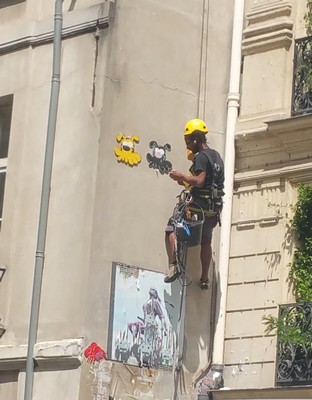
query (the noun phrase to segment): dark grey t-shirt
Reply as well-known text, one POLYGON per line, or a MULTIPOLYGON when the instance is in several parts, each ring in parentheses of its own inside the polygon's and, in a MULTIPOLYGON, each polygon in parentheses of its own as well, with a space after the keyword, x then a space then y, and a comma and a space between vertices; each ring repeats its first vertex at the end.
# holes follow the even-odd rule
POLYGON ((221 175, 220 179, 224 181, 224 164, 222 159, 220 155, 216 150, 208 148, 196 154, 190 171, 194 176, 203 171, 206 171, 206 176, 204 186, 200 188, 195 188, 197 187, 192 188, 191 192, 195 198, 197 197, 209 195, 212 183, 212 166, 210 162, 208 156, 215 163, 220 166, 221 175))

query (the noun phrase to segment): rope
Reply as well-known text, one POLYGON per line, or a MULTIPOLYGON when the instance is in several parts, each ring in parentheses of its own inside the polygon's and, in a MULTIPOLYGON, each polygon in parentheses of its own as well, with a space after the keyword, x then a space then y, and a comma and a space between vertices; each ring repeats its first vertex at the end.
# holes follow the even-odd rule
POLYGON ((187 282, 186 268, 187 250, 186 242, 179 242, 177 234, 177 226, 184 218, 189 202, 191 199, 191 195, 185 191, 182 191, 178 197, 179 201, 174 209, 172 218, 174 227, 175 241, 175 253, 178 267, 181 273, 179 280, 182 288, 177 327, 177 349, 176 362, 174 368, 174 388, 173 399, 176 399, 178 394, 178 388, 185 391, 185 384, 183 368, 184 338, 185 309, 186 301, 186 287, 190 285, 193 281, 187 282))

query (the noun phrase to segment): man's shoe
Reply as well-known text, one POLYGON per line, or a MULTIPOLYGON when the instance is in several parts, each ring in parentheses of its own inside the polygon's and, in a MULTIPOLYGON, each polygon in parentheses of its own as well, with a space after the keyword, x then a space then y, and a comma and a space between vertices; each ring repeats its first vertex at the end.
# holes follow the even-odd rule
POLYGON ((208 278, 207 280, 204 280, 200 279, 200 286, 201 290, 208 290, 209 288, 209 282, 208 278))
POLYGON ((173 282, 177 279, 180 274, 178 270, 177 265, 176 263, 172 263, 174 264, 169 264, 168 271, 167 275, 165 276, 164 281, 165 283, 169 283, 173 282))

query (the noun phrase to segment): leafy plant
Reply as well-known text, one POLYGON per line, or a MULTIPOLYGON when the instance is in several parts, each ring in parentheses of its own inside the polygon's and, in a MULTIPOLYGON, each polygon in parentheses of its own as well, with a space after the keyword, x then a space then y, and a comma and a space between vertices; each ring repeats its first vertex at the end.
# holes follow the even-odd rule
POLYGON ((279 340, 282 344, 287 343, 291 343, 298 346, 303 346, 307 347, 311 349, 312 348, 311 335, 312 335, 311 326, 308 328, 304 322, 305 318, 303 311, 295 308, 289 311, 286 307, 282 311, 281 316, 277 318, 271 315, 261 318, 266 326, 265 333, 270 333, 275 330, 278 336, 279 340))
POLYGON ((296 78, 297 82, 300 82, 301 88, 301 89, 304 93, 312 90, 312 71, 310 63, 306 60, 301 60, 297 67, 296 68, 296 78))
POLYGON ((312 35, 312 0, 307 0, 307 11, 304 15, 304 17, 306 33, 308 36, 312 35))
MULTIPOLYGON (((297 56, 298 58, 296 63, 297 65, 295 71, 295 79, 297 83, 298 87, 300 87, 300 92, 305 93, 310 93, 312 90, 312 79, 311 56, 311 44, 310 39, 299 46, 300 51, 297 52, 297 56)), ((312 0, 307 0, 306 8, 307 10, 304 15, 305 27, 307 36, 312 36, 312 0)))
POLYGON ((312 186, 301 185, 298 189, 298 199, 295 207, 295 211, 292 223, 292 227, 297 237, 298 245, 295 251, 292 263, 291 262, 290 277, 292 278, 294 285, 294 290, 297 302, 312 302, 312 186))
MULTIPOLYGON (((312 325, 309 319, 306 322, 305 307, 305 303, 312 302, 312 185, 301 185, 298 189, 298 199, 294 209, 294 216, 291 222, 291 228, 297 239, 297 246, 295 250, 292 262, 290 264, 290 274, 294 287, 294 292, 297 303, 302 303, 301 305, 290 308, 286 306, 281 306, 279 317, 270 316, 263 316, 262 320, 266 326, 265 331, 268 334, 275 330, 281 345, 289 343, 312 351, 312 325)), ((296 69, 297 80, 303 85, 302 90, 305 92, 312 92, 312 71, 310 59, 311 55, 311 48, 304 54, 305 58, 301 60, 296 69)), ((307 0, 307 10, 304 15, 305 27, 307 36, 312 36, 312 0, 307 0)))
MULTIPOLYGON (((301 303, 312 302, 312 185, 301 185, 298 189, 298 200, 293 209, 294 215, 291 224, 291 228, 297 239, 297 246, 290 267, 290 277, 293 282, 296 302, 301 303)), ((292 308, 290 312, 286 307, 281 307, 281 312, 279 317, 275 317, 271 315, 262 318, 266 327, 265 332, 269 333, 275 330, 281 343, 293 343, 293 344, 312 348, 312 326, 305 324, 304 308, 292 308)))

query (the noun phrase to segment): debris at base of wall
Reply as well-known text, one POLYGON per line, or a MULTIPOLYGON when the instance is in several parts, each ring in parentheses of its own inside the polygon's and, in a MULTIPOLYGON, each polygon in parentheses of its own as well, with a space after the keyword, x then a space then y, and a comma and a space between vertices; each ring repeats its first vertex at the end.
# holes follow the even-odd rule
POLYGON ((90 374, 89 376, 91 383, 92 400, 111 400, 110 393, 111 371, 112 367, 112 363, 107 361, 104 359, 99 362, 91 365, 90 370, 90 374))
POLYGON ((92 396, 92 400, 111 400, 110 393, 111 372, 112 368, 112 362, 107 361, 106 353, 97 343, 93 342, 83 351, 85 359, 90 365, 90 372, 88 378, 90 383, 92 396))
POLYGON ((223 387, 223 374, 224 366, 222 365, 212 364, 211 367, 205 376, 200 380, 198 382, 196 386, 197 388, 197 394, 205 396, 206 395, 212 390, 219 389, 223 387))

